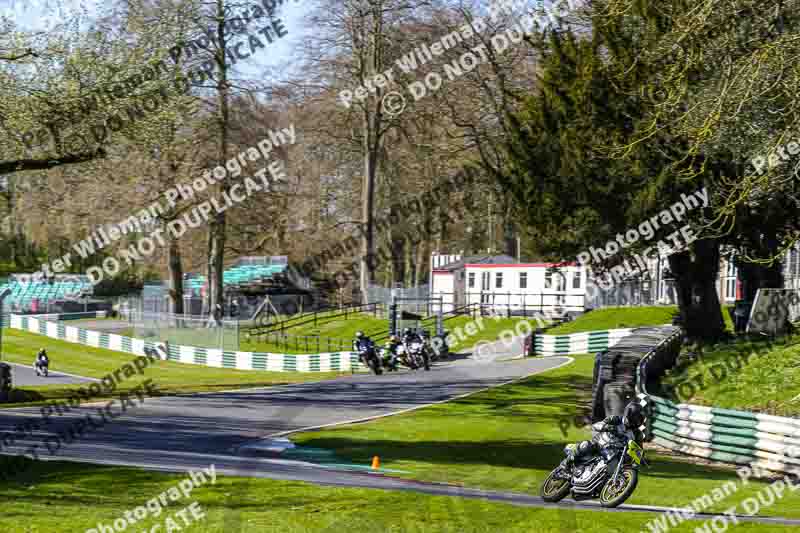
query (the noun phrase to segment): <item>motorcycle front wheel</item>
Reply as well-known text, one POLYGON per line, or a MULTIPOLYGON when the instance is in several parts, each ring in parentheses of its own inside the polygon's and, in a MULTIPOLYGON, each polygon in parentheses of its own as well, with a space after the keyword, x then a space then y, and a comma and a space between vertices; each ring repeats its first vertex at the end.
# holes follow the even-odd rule
POLYGON ((612 508, 618 506, 628 499, 635 489, 638 483, 638 471, 632 468, 625 468, 620 471, 616 483, 612 487, 612 479, 609 479, 604 486, 600 494, 600 502, 603 507, 612 508))
POLYGON ((557 502, 568 496, 570 489, 570 484, 568 480, 565 480, 556 476, 558 469, 556 469, 551 472, 542 485, 540 492, 542 499, 547 502, 557 502))
POLYGON ((372 358, 370 367, 371 366, 373 371, 375 375, 381 375, 382 373, 382 366, 380 360, 376 358, 372 358))

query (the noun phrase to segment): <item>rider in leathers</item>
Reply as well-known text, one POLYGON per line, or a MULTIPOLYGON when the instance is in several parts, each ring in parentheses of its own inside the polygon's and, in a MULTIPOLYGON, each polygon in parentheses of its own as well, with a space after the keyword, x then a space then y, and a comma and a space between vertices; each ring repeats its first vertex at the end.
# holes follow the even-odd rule
POLYGON ((613 440, 631 439, 641 445, 643 436, 639 430, 639 428, 643 422, 642 408, 638 402, 634 401, 627 405, 622 416, 614 415, 592 425, 592 440, 577 443, 574 455, 568 457, 568 463, 572 463, 579 458, 598 453, 600 448, 607 442, 608 436, 613 440))

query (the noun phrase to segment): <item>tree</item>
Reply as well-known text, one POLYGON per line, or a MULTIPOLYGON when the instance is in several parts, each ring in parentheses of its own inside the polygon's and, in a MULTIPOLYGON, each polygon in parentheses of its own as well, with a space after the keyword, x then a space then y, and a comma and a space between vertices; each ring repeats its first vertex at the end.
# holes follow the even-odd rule
MULTIPOLYGON (((647 72, 643 69, 629 75, 626 85, 620 85, 616 70, 645 46, 640 27, 620 24, 614 27, 605 26, 588 37, 578 36, 569 30, 547 32, 531 42, 540 55, 541 72, 536 93, 528 98, 522 111, 508 114, 510 138, 506 145, 511 162, 509 168, 498 177, 501 184, 514 195, 526 223, 555 260, 575 256, 589 247, 613 240, 616 234, 639 222, 655 208, 663 209, 683 193, 692 192, 709 177, 710 172, 700 173, 692 184, 677 181, 671 173, 674 153, 682 143, 681 138, 668 130, 628 150, 624 157, 615 154, 612 147, 627 146, 648 108, 634 90, 647 72)), ((690 249, 670 256, 670 265, 679 285, 679 305, 684 325, 691 336, 708 339, 719 338, 725 330, 714 285, 719 263, 719 241, 711 238, 693 242, 690 249)), ((609 266, 621 260, 619 253, 609 264, 592 266, 609 266)))

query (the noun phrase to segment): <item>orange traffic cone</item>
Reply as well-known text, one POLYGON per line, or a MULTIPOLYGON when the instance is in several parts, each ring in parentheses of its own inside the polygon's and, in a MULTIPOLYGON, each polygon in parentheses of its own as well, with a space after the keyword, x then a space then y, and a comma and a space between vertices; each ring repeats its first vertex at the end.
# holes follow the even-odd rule
POLYGON ((377 455, 373 457, 372 464, 372 469, 379 469, 380 467, 380 459, 377 455))

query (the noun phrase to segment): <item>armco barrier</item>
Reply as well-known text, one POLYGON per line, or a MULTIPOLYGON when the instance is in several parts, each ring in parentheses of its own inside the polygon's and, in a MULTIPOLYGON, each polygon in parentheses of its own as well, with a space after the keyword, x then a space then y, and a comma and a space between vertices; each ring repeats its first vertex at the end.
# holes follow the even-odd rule
POLYGON ((677 404, 648 392, 648 387, 653 388, 666 369, 671 368, 676 361, 664 358, 665 352, 653 349, 640 363, 637 378, 637 391, 642 403, 648 407, 647 426, 648 437, 653 443, 682 454, 728 463, 749 465, 776 472, 787 473, 800 467, 800 419, 760 414, 751 412, 685 404, 677 404))
MULTIPOLYGON (((168 360, 181 363, 202 365, 211 367, 247 370, 317 372, 338 371, 357 371, 365 369, 354 352, 307 354, 292 354, 227 351, 169 344, 168 360)), ((109 333, 103 333, 67 325, 62 322, 54 322, 22 315, 11 315, 11 328, 44 335, 52 338, 74 343, 139 355, 146 355, 145 349, 155 350, 160 343, 151 342, 109 333)))
POLYGON ((562 335, 545 335, 536 334, 535 339, 535 353, 542 356, 567 355, 593 353, 608 349, 614 346, 623 339, 633 334, 638 328, 623 328, 619 329, 603 330, 562 335))

